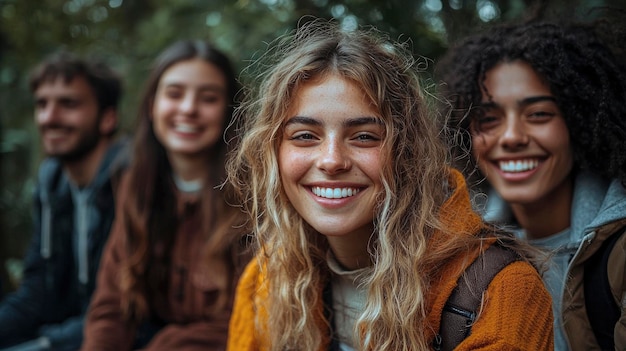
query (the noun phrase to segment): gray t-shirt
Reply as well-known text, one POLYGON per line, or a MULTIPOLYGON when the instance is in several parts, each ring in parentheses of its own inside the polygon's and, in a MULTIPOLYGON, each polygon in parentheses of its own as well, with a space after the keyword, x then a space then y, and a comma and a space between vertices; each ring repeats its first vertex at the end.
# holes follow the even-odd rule
POLYGON ((73 251, 77 269, 78 279, 80 283, 87 284, 89 280, 89 240, 90 224, 98 222, 92 217, 98 213, 91 198, 93 193, 93 189, 89 187, 79 188, 70 182, 70 187, 74 205, 74 222, 73 245, 73 251))

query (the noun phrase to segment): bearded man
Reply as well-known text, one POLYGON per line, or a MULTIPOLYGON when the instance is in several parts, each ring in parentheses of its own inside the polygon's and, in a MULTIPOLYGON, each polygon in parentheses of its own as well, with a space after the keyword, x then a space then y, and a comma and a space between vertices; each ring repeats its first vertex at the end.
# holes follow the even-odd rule
POLYGON ((82 342, 83 320, 94 288, 100 257, 114 219, 114 180, 123 167, 126 141, 114 138, 118 123, 117 111, 123 85, 117 74, 104 64, 81 59, 69 53, 63 52, 48 57, 34 69, 30 78, 30 85, 34 98, 35 122, 40 132, 42 148, 47 157, 40 166, 34 198, 33 225, 34 231, 24 262, 23 277, 17 290, 3 299, 0 304, 0 348, 7 347, 11 350, 77 350, 82 342))

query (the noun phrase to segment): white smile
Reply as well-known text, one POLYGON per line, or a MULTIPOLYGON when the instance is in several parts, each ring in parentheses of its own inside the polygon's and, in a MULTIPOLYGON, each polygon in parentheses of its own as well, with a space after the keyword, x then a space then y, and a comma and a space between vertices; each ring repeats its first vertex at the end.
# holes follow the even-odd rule
POLYGON ((360 190, 356 188, 330 188, 316 187, 312 187, 312 192, 317 196, 331 199, 335 199, 349 197, 356 195, 360 190))
POLYGON ((525 160, 519 160, 499 161, 499 167, 501 171, 515 173, 519 172, 523 172, 535 169, 539 164, 539 159, 527 159, 525 160))
POLYGON ((199 131, 200 129, 196 126, 188 124, 180 123, 178 123, 174 125, 174 130, 178 132, 187 133, 194 133, 199 131))

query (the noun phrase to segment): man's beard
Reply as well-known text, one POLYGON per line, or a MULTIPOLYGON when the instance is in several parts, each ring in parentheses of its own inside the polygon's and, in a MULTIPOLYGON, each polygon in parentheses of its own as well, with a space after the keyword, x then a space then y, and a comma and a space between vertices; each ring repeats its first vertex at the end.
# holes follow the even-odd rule
POLYGON ((100 141, 101 137, 99 129, 99 123, 95 123, 93 127, 87 130, 80 131, 79 138, 75 146, 66 152, 48 153, 48 156, 55 157, 64 163, 74 163, 80 161, 90 154, 96 147, 100 141))

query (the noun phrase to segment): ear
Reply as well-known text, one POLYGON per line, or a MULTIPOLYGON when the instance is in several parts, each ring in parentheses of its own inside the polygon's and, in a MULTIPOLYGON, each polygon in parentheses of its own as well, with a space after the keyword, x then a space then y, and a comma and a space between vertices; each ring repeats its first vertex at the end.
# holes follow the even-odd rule
POLYGON ((112 108, 109 108, 102 112, 99 126, 100 134, 106 136, 110 135, 114 132, 117 127, 118 122, 117 113, 116 109, 112 108))

